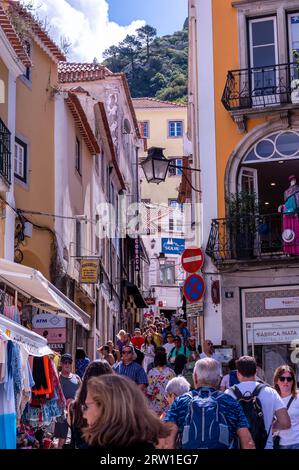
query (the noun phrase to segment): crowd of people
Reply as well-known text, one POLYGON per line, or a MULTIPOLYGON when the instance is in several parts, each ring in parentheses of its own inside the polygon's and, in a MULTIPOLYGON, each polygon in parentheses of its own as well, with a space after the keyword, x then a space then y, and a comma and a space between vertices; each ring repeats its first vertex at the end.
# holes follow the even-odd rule
POLYGON ((108 448, 140 446, 146 449, 199 449, 203 448, 220 449, 244 449, 299 448, 299 404, 296 379, 293 369, 287 365, 280 366, 275 372, 272 385, 265 383, 258 374, 255 357, 247 356, 232 359, 228 365, 228 373, 223 376, 222 367, 214 351, 212 341, 206 340, 201 347, 196 344, 196 338, 191 336, 184 320, 179 320, 175 325, 155 323, 148 323, 143 331, 137 327, 132 336, 124 330, 119 331, 115 343, 111 340, 99 348, 100 359, 90 362, 83 350, 77 355, 74 374, 71 354, 64 354, 61 359, 60 381, 67 403, 67 412, 55 425, 55 437, 59 438, 58 447, 63 448, 67 436, 71 436, 69 446, 76 449, 93 447, 108 448))

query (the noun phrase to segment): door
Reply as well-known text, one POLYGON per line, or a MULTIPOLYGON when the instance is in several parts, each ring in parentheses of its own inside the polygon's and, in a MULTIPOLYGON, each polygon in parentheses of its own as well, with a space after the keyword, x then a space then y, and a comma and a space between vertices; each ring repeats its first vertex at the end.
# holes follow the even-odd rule
POLYGON ((261 107, 278 104, 280 103, 278 91, 279 78, 277 65, 278 61, 277 32, 276 17, 254 19, 249 21, 249 49, 251 74, 250 83, 252 95, 252 106, 261 107))
POLYGON ((293 50, 299 53, 299 12, 288 15, 288 20, 289 54, 289 59, 291 64, 295 64, 290 66, 290 70, 291 80, 298 79, 299 77, 299 73, 297 69, 297 65, 296 60, 293 54, 293 50))
POLYGON ((244 192, 252 194, 256 193, 256 197, 258 200, 258 186, 257 169, 243 166, 240 171, 239 175, 238 188, 238 192, 244 192))

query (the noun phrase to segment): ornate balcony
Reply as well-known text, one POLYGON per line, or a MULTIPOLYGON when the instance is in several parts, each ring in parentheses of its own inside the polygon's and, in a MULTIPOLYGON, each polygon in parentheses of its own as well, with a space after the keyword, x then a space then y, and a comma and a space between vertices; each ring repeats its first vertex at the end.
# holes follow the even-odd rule
POLYGON ((245 131, 245 122, 242 123, 241 117, 253 114, 259 114, 283 108, 292 108, 295 103, 292 99, 292 81, 298 78, 299 74, 298 69, 298 63, 287 63, 268 66, 228 71, 227 79, 224 91, 222 97, 222 102, 225 108, 231 112, 233 118, 239 125, 240 130, 245 131))
MULTIPOLYGON (((213 219, 206 251, 207 255, 211 257, 214 263, 220 266, 227 263, 235 262, 264 261, 290 259, 291 256, 299 256, 299 238, 286 243, 282 238, 282 234, 285 228, 282 214, 274 214, 243 216, 235 219, 213 219)), ((286 230, 285 235, 289 236, 291 232, 286 230)))
POLYGON ((11 133, 0 118, 0 176, 4 179, 7 184, 11 184, 11 148, 10 139, 11 133))

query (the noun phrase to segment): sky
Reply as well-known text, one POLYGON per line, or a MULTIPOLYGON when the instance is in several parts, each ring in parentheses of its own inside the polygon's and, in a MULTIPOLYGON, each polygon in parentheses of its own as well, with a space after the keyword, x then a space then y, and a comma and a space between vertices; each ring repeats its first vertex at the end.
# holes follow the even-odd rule
MULTIPOLYGON (((32 0, 38 16, 42 19, 46 18, 49 25, 49 34, 59 46, 61 37, 66 37, 72 46, 67 60, 77 62, 91 62, 95 58, 101 62, 103 51, 112 45, 116 45, 125 38, 126 34, 134 34, 137 29, 145 24, 149 24, 157 29, 159 35, 170 34, 182 28, 187 15, 187 0, 32 0)), ((26 0, 29 4, 31 0, 26 0)))

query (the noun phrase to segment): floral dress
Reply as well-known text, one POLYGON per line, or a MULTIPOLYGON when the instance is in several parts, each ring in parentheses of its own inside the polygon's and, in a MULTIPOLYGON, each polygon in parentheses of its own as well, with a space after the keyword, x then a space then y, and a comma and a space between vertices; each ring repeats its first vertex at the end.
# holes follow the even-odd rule
POLYGON ((148 397, 150 408, 160 415, 164 412, 168 405, 168 403, 165 397, 165 389, 168 382, 175 377, 175 372, 166 366, 162 367, 156 367, 150 370, 148 376, 148 380, 149 384, 146 391, 146 396, 148 397))

